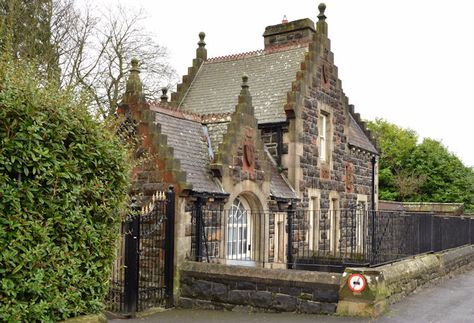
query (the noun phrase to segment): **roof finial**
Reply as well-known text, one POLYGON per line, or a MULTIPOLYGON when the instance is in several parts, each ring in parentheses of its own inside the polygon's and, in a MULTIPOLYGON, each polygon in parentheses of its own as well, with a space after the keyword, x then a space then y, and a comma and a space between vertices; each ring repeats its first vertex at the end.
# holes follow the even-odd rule
POLYGON ((247 83, 248 83, 248 76, 245 72, 242 76, 242 86, 241 84, 242 90, 248 89, 249 87, 247 83))
POLYGON ((204 32, 200 32, 199 35, 199 37, 200 39, 198 43, 199 47, 205 47, 206 43, 204 42, 205 34, 204 32))
POLYGON ((326 20, 325 9, 326 11, 326 6, 324 3, 320 3, 318 7, 319 10, 318 21, 316 25, 317 29, 317 34, 322 35, 327 37, 328 33, 328 26, 325 20, 326 20))
POLYGON ((284 15, 282 20, 282 24, 284 24, 288 23, 288 20, 286 15, 284 15))
POLYGON ((325 3, 320 3, 318 7, 319 11, 319 15, 318 16, 319 21, 323 21, 327 18, 324 13, 326 9, 326 7, 325 3))
POLYGON ((204 40, 205 38, 205 34, 204 32, 200 32, 199 35, 199 39, 198 46, 199 46, 196 51, 196 58, 200 59, 204 61, 207 59, 207 51, 205 47, 206 44, 204 40))
POLYGON ((132 57, 131 62, 131 66, 129 76, 126 83, 126 94, 131 95, 141 95, 142 89, 142 84, 139 75, 140 71, 139 67, 139 63, 138 59, 132 57))
POLYGON ((168 102, 168 98, 167 93, 168 89, 165 87, 161 88, 162 94, 160 98, 161 99, 161 103, 166 103, 168 102))
POLYGON ((241 112, 246 111, 246 113, 254 115, 254 109, 252 103, 252 98, 249 89, 248 80, 248 76, 245 72, 242 76, 242 81, 241 90, 238 101, 238 107, 242 107, 240 108, 236 108, 241 112))

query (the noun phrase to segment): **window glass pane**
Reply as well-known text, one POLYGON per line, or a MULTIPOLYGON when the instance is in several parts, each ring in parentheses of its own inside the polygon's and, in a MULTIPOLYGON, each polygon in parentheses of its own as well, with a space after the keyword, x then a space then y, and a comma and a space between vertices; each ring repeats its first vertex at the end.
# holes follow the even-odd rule
POLYGON ((238 197, 234 201, 229 214, 227 226, 228 236, 228 258, 233 259, 237 259, 245 257, 247 251, 248 243, 247 239, 248 233, 247 234, 248 226, 247 211, 244 206, 242 202, 238 197))

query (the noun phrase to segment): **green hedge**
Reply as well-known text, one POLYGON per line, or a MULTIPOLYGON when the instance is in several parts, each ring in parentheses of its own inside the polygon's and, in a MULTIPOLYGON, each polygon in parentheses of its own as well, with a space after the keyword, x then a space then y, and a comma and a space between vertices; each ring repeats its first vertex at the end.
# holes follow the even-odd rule
POLYGON ((99 312, 108 287, 108 278, 118 235, 118 227, 125 202, 129 170, 126 151, 107 128, 90 117, 83 103, 79 102, 71 94, 58 91, 54 84, 38 81, 37 75, 32 69, 2 60, 0 66, 0 321, 55 321, 87 313, 99 312))

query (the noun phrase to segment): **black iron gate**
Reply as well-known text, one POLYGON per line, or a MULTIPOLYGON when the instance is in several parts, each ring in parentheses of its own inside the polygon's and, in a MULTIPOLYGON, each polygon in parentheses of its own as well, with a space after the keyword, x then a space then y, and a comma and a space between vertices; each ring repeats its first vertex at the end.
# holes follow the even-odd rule
POLYGON ((134 201, 130 208, 130 213, 122 223, 120 244, 111 275, 109 292, 106 300, 107 310, 117 313, 132 316, 138 311, 142 311, 149 308, 164 306, 168 307, 173 305, 173 286, 174 220, 174 204, 175 198, 173 189, 171 185, 167 193, 161 192, 155 194, 150 202, 144 207, 139 207, 134 201))

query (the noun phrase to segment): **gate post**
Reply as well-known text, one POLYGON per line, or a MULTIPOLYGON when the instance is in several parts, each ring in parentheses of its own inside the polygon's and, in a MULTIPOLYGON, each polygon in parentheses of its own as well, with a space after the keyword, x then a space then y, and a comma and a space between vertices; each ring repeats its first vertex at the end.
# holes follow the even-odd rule
POLYGON ((201 262, 203 253, 202 254, 203 238, 202 240, 203 234, 203 229, 202 206, 203 202, 201 197, 198 197, 195 206, 195 210, 196 220, 195 224, 196 240, 196 250, 195 261, 201 262))
POLYGON ((288 236, 287 243, 287 268, 292 270, 293 266, 293 216, 295 211, 294 210, 294 201, 291 201, 291 203, 289 206, 287 213, 288 236))
POLYGON ((126 313, 127 313, 133 316, 137 310, 138 300, 139 278, 138 264, 139 260, 138 251, 140 230, 140 219, 139 214, 140 208, 136 203, 136 199, 133 199, 131 204, 129 217, 131 217, 130 222, 125 222, 128 227, 126 227, 125 242, 125 256, 124 263, 125 267, 124 276, 124 305, 126 313))
POLYGON ((174 268, 174 233, 175 211, 175 194, 174 189, 171 184, 166 194, 166 216, 165 239, 165 266, 164 270, 165 286, 165 294, 167 303, 166 306, 169 307, 173 306, 174 303, 173 298, 173 290, 174 268))

